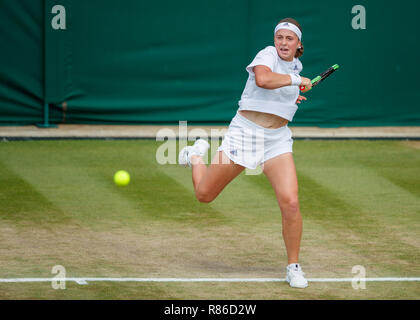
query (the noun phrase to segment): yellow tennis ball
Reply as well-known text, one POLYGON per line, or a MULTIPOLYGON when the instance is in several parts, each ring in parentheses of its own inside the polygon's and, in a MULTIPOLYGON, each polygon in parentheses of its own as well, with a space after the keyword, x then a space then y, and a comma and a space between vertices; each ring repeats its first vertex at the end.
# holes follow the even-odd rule
POLYGON ((130 180, 130 175, 124 170, 118 170, 114 175, 114 181, 116 185, 121 186, 125 186, 129 184, 130 180))

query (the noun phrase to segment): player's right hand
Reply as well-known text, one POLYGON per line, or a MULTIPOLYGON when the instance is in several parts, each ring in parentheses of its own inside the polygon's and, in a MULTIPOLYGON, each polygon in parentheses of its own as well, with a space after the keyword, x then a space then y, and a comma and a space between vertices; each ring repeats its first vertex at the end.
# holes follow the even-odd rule
POLYGON ((312 83, 310 79, 309 78, 301 77, 302 81, 300 87, 302 92, 306 92, 312 89, 312 83), (303 87, 303 91, 302 89, 303 87))

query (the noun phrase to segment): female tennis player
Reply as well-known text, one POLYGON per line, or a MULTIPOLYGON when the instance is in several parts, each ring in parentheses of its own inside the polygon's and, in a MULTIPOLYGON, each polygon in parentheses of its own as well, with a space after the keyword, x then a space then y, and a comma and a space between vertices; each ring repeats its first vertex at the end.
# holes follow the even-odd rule
POLYGON ((308 285, 298 261, 302 231, 302 221, 298 199, 298 184, 295 166, 292 154, 292 133, 288 126, 298 108, 296 105, 307 99, 300 95, 299 85, 305 86, 305 92, 311 89, 311 80, 298 75, 302 69, 302 64, 298 58, 303 54, 302 31, 298 21, 287 17, 278 23, 274 31, 274 46, 268 46, 259 52, 246 69, 249 74, 235 117, 231 120, 228 130, 210 165, 206 166, 202 158, 209 148, 209 143, 202 139, 196 140, 193 146, 187 146, 179 152, 179 165, 192 167, 192 178, 196 196, 199 201, 207 203, 213 201, 226 186, 246 168, 255 169, 259 164, 273 187, 282 215, 282 231, 288 258, 288 265, 286 269, 286 279, 291 287, 304 288, 308 285))

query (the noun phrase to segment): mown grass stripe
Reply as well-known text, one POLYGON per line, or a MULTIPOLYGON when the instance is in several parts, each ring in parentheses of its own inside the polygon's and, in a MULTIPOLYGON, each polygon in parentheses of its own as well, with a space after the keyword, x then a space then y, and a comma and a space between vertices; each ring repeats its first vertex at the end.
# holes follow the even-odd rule
POLYGON ((0 180, 2 183, 0 190, 0 218, 11 222, 42 225, 68 223, 72 222, 72 217, 57 206, 41 193, 30 183, 25 180, 9 168, 4 161, 0 161, 0 180))
MULTIPOLYGON (((14 144, 7 146, 10 151, 2 157, 4 162, 17 175, 55 206, 67 215, 85 224, 95 227, 108 223, 117 224, 122 221, 122 216, 128 217, 135 217, 139 209, 121 195, 121 191, 112 182, 113 169, 107 171, 110 177, 108 181, 98 177, 95 173, 96 168, 102 166, 98 162, 102 158, 109 158, 110 154, 102 153, 111 151, 111 158, 113 149, 93 146, 88 143, 72 143, 64 144, 60 142, 45 141, 40 143, 32 142, 25 145, 14 144)), ((48 215, 48 210, 43 214, 48 215)))

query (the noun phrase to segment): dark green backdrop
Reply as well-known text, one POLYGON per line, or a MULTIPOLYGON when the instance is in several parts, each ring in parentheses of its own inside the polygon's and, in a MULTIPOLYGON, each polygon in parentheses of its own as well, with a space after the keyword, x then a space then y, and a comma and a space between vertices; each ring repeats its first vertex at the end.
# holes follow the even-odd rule
POLYGON ((304 66, 302 76, 313 77, 336 62, 342 67, 331 78, 306 95, 308 100, 300 105, 292 125, 307 126, 399 126, 420 125, 419 91, 416 82, 419 68, 416 62, 419 53, 417 16, 420 9, 419 1, 402 0, 395 4, 378 0, 361 1, 311 0, 290 1, 268 0, 181 0, 174 1, 106 0, 0 0, 0 124, 7 125, 42 122, 44 104, 50 104, 50 120, 54 123, 120 123, 145 124, 176 123, 181 120, 187 120, 192 124, 227 124, 235 113, 247 76, 245 68, 259 50, 273 43, 273 28, 282 17, 295 17, 302 24, 305 53, 301 59, 304 66), (51 8, 57 4, 64 5, 67 15, 67 30, 53 30, 51 8), (351 9, 357 3, 366 7, 367 30, 353 30, 351 9))

